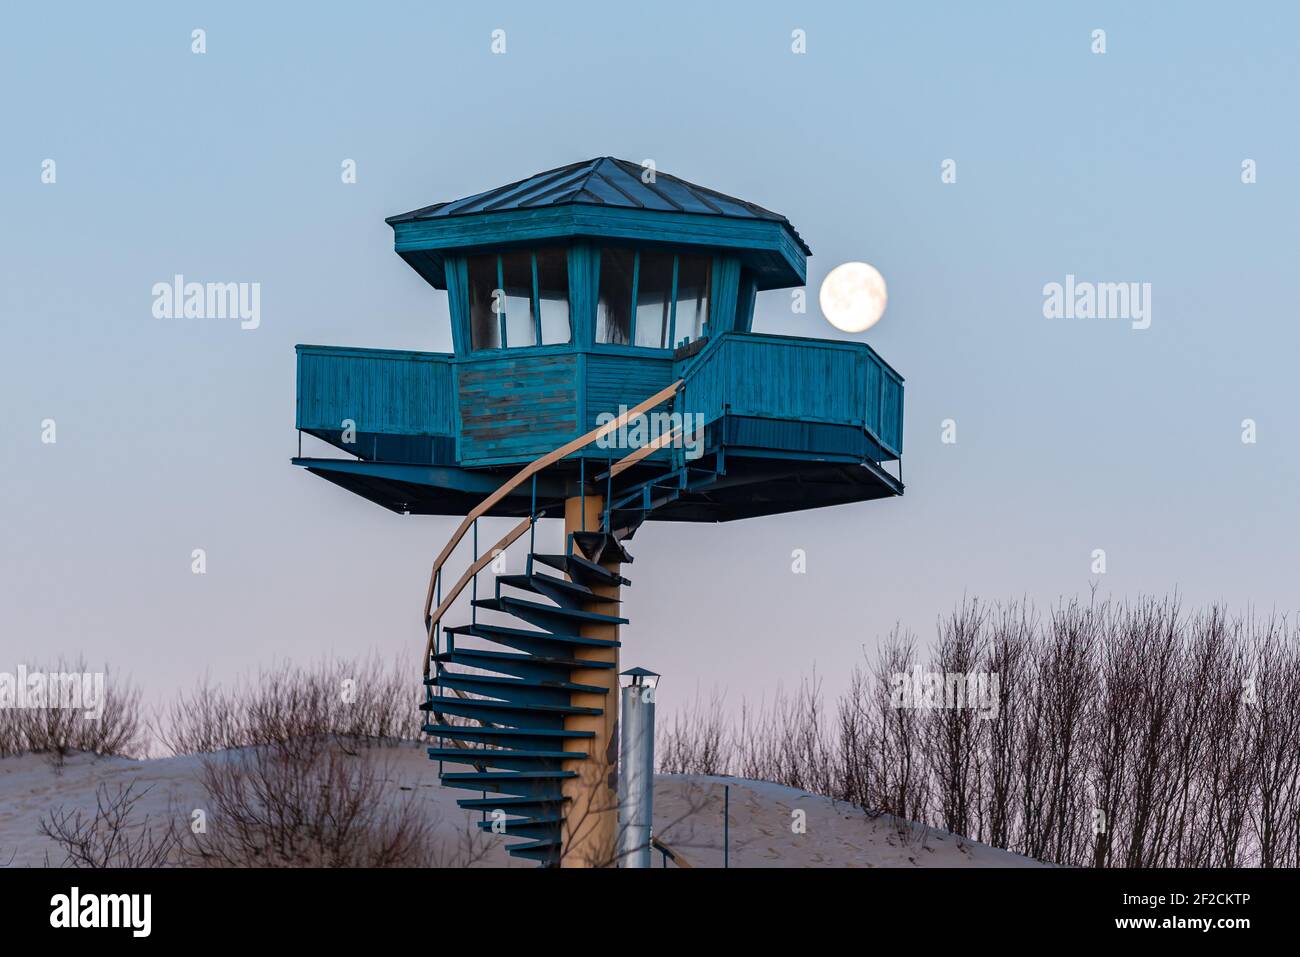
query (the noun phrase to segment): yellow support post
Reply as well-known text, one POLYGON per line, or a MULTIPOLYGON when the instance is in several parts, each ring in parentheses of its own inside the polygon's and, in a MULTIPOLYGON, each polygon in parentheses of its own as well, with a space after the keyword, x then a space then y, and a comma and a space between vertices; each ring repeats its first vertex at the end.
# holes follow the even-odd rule
MULTIPOLYGON (((616 774, 618 741, 619 669, 619 648, 579 648, 579 657, 612 662, 613 668, 572 671, 571 682, 608 688, 606 695, 582 691, 571 695, 572 705, 603 708, 602 716, 574 715, 566 717, 564 729, 595 732, 594 738, 565 739, 565 750, 586 752, 588 759, 566 761, 562 768, 577 772, 577 776, 563 781, 563 794, 571 799, 564 806, 565 823, 562 830, 561 867, 597 867, 614 865, 618 824, 616 774)), ((599 529, 603 511, 603 497, 589 494, 565 499, 565 535, 577 531, 599 529)), ((617 624, 584 624, 579 631, 583 637, 618 640, 617 624)), ((620 586, 592 584, 591 589, 601 596, 618 598, 620 586)), ((609 604, 599 603, 584 606, 584 610, 610 612, 609 604)), ((620 570, 617 562, 603 565, 614 573, 620 570)))

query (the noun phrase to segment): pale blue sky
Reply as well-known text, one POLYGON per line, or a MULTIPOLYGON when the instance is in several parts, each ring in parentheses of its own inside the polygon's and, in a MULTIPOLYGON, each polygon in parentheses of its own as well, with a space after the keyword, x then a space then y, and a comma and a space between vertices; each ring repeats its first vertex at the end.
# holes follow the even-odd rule
MULTIPOLYGON (((1179 588, 1187 600, 1295 611, 1300 433, 1295 413, 1300 332, 1295 311, 1300 16, 1292 8, 1143 4, 602 3, 558 4, 79 4, 6 7, 0 32, 4 149, 0 151, 0 393, 3 397, 0 671, 79 651, 133 673, 156 700, 206 670, 221 679, 280 657, 407 652, 416 679, 424 579, 454 520, 398 517, 294 468, 294 343, 447 349, 445 302, 394 254, 384 216, 601 154, 639 161, 787 214, 813 249, 809 288, 846 259, 873 262, 890 283, 890 310, 864 339, 907 377, 905 498, 713 527, 649 526, 636 537, 623 660, 665 673, 661 701, 671 710, 702 688, 752 697, 818 669, 829 691, 896 620, 925 635, 962 594, 1051 602, 1089 589, 1091 549, 1108 551, 1101 591, 1121 596, 1179 588), (261 282, 262 327, 152 318, 150 287, 178 272, 196 280, 261 282), (1043 319, 1041 288, 1065 277, 1153 284, 1153 325, 1043 319), (190 574, 190 551, 207 549, 208 575, 190 574), (57 420, 58 444, 40 444, 40 420, 57 420), (792 549, 808 551, 808 575, 790 574, 792 549), (940 421, 957 420, 958 444, 940 444, 940 421), (1244 417, 1258 420, 1258 444, 1239 441, 1244 417), (207 29, 207 54, 190 53, 192 28, 207 29), (1240 183, 1242 159, 1258 161, 1258 184, 1240 183), (508 54, 490 54, 492 29, 506 29, 508 54), (808 54, 790 53, 792 29, 807 30, 808 54), (344 158, 358 161, 359 183, 339 182, 344 158), (1092 29, 1107 30, 1107 54, 1090 53, 1092 29), (958 161, 957 184, 939 182, 944 158, 958 161), (43 159, 57 160, 57 184, 39 182, 43 159)), ((783 292, 761 298, 757 330, 838 337, 816 312, 793 317, 783 292)))

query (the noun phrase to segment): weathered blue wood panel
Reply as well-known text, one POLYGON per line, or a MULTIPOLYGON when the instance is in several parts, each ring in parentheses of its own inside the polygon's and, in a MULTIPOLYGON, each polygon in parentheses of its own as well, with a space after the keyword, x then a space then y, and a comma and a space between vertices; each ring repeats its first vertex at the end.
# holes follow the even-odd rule
POLYGON ((757 286, 752 271, 742 269, 737 301, 735 327, 735 331, 744 332, 751 331, 756 298, 757 286))
POLYGON ((595 317, 597 309, 596 296, 597 272, 596 249, 590 243, 575 243, 568 251, 570 318, 575 348, 590 349, 594 340, 595 317))
POLYGON ((901 378, 886 368, 881 394, 882 424, 877 436, 886 447, 897 455, 901 455, 903 448, 903 406, 904 392, 901 378))
POLYGON ((467 263, 463 256, 453 256, 446 259, 446 285, 453 340, 453 349, 457 355, 467 355, 471 350, 470 309, 468 298, 467 263))
POLYGON ((596 353, 586 357, 586 417, 584 429, 596 428, 599 414, 606 412, 618 414, 620 405, 632 407, 671 384, 673 363, 670 358, 654 358, 620 355, 604 355, 596 353))
POLYGON ((800 285, 806 281, 806 254, 787 228, 778 222, 592 206, 571 206, 495 212, 484 216, 455 217, 449 220, 394 223, 395 250, 437 288, 446 288, 442 261, 424 255, 427 251, 460 252, 581 237, 593 240, 622 240, 633 243, 650 242, 728 250, 753 272, 760 290, 800 285))
POLYGON ((460 361, 456 366, 456 387, 460 421, 460 464, 470 466, 514 462, 525 463, 556 448, 578 434, 578 357, 572 353, 532 354, 460 361))
POLYGON ((709 309, 708 334, 715 335, 736 330, 736 311, 741 267, 740 260, 732 256, 714 257, 711 296, 709 309))
POLYGON ((681 364, 678 372, 686 374, 685 406, 689 411, 703 413, 707 422, 726 414, 854 426, 865 429, 893 454, 901 453, 902 411, 902 380, 866 344, 738 333, 730 333, 713 340, 699 355, 681 364))
POLYGON ((297 428, 324 431, 339 430, 344 419, 355 421, 357 432, 402 435, 453 435, 455 430, 454 404, 450 354, 299 345, 297 379, 297 428))

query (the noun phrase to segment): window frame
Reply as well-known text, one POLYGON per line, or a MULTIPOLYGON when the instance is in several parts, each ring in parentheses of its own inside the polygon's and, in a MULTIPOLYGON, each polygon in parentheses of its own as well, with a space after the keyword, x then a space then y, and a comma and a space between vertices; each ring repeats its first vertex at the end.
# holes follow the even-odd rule
MULTIPOLYGON (((543 343, 539 279, 537 258, 538 247, 530 247, 525 250, 514 250, 514 252, 528 252, 531 274, 531 288, 530 305, 534 342, 529 345, 510 346, 507 331, 507 320, 508 308, 504 308, 497 314, 499 346, 475 347, 472 338, 472 318, 467 315, 470 322, 469 354, 481 355, 485 354, 508 353, 518 354, 529 350, 546 349, 573 349, 576 340, 573 310, 572 282, 567 283, 566 298, 568 309, 568 338, 565 342, 543 343)), ((504 278, 504 255, 511 250, 497 250, 478 255, 495 257, 496 263, 496 284, 493 291, 500 290, 507 300, 504 278)), ((569 258, 572 247, 568 244, 555 247, 565 252, 566 278, 569 258)), ((471 299, 470 279, 467 268, 465 299, 467 305, 471 299)))
MULTIPOLYGON (((677 348, 676 331, 680 261, 683 254, 679 249, 672 249, 672 272, 668 335, 668 345, 664 347, 642 346, 636 344, 640 270, 641 247, 610 243, 595 246, 595 256, 593 304, 599 301, 601 259, 603 249, 618 246, 633 251, 633 278, 630 302, 629 332, 627 344, 602 341, 597 338, 599 330, 595 311, 592 316, 592 344, 594 348, 607 351, 670 354, 677 348)), ((713 307, 713 292, 711 288, 705 288, 706 314, 699 339, 707 338, 713 307)), ((717 263, 711 253, 689 255, 701 255, 710 261, 710 276, 717 263)))

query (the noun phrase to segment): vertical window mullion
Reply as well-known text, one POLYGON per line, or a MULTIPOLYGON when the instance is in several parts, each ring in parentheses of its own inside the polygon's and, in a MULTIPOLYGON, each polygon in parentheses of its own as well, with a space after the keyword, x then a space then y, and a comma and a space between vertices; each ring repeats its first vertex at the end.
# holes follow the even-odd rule
POLYGON ((638 249, 634 254, 632 293, 630 308, 628 344, 632 346, 636 345, 636 323, 637 319, 639 290, 639 270, 640 254, 638 249))
POLYGON ((675 337, 675 328, 677 297, 678 273, 679 256, 674 254, 673 261, 673 267, 670 303, 671 302, 668 342, 668 348, 675 348, 676 344, 675 337))
POLYGON ((499 296, 494 296, 494 300, 499 306, 498 316, 500 341, 503 349, 508 347, 506 335, 506 299, 503 275, 503 264, 502 257, 498 254, 496 258, 497 262, 497 286, 495 291, 499 296))
POLYGON ((533 322, 535 330, 535 345, 543 345, 542 333, 537 261, 537 256, 534 251, 530 256, 532 267, 532 300, 533 322))
POLYGON ((600 319, 599 315, 601 256, 601 250, 598 245, 594 250, 593 261, 593 276, 592 299, 594 307, 591 312, 592 324, 589 328, 590 344, 600 341, 600 319))

